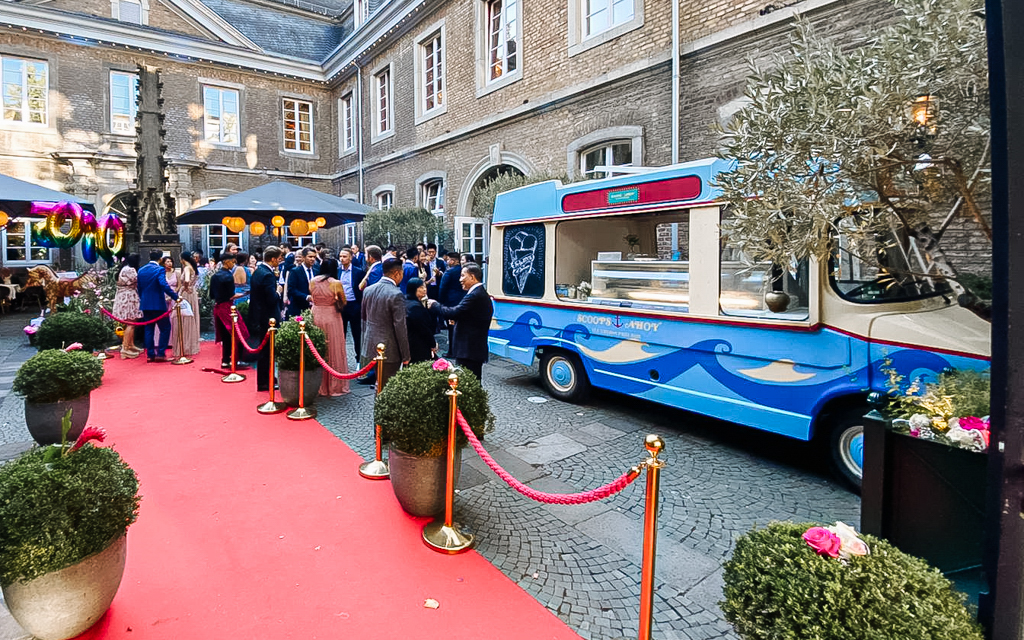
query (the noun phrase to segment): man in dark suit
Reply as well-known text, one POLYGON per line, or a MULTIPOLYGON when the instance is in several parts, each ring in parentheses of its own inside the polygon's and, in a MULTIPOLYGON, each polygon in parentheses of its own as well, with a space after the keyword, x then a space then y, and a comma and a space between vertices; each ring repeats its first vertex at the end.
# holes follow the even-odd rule
POLYGON ((312 247, 304 247, 301 252, 301 258, 296 260, 296 264, 288 274, 288 280, 286 284, 288 300, 287 314, 290 318, 299 315, 311 306, 310 282, 317 273, 316 265, 317 253, 312 247))
POLYGON ((448 267, 444 260, 437 256, 437 245, 430 243, 426 245, 427 259, 426 265, 430 276, 427 286, 427 294, 429 298, 439 300, 439 292, 441 277, 448 267))
POLYGON ((358 286, 365 276, 363 270, 355 266, 352 250, 344 247, 339 253, 339 269, 338 278, 342 284, 345 295, 346 303, 341 315, 343 322, 343 330, 347 332, 351 331, 355 354, 361 354, 361 310, 362 292, 358 286))
POLYGON ((396 258, 386 258, 383 263, 383 276, 380 281, 366 289, 363 294, 361 308, 362 331, 363 337, 362 361, 364 366, 376 356, 376 345, 382 342, 385 346, 385 359, 381 376, 381 386, 404 365, 410 362, 411 354, 408 340, 405 297, 396 284, 402 279, 403 262, 396 258))
MULTIPOLYGON (((256 345, 263 341, 269 328, 269 320, 273 319, 278 323, 282 322, 283 302, 277 288, 277 277, 274 271, 282 259, 282 250, 272 245, 263 252, 263 261, 258 264, 250 279, 250 295, 248 319, 250 334, 256 345)), ((261 350, 257 364, 257 391, 265 391, 269 390, 270 368, 270 351, 269 344, 261 350)))
POLYGON ((366 266, 365 261, 365 254, 360 251, 360 246, 356 243, 354 243, 349 247, 352 255, 352 266, 364 271, 366 266))
POLYGON ((167 312, 167 306, 165 295, 177 302, 178 296, 168 284, 165 273, 165 268, 157 262, 163 257, 162 251, 154 250, 149 253, 150 261, 139 269, 137 283, 144 323, 148 322, 145 327, 145 342, 147 353, 147 362, 167 362, 165 354, 168 349, 171 331, 171 322, 168 315, 155 323, 149 322, 167 312), (154 345, 154 332, 157 326, 160 330, 159 345, 154 345))
MULTIPOLYGON (((232 360, 232 330, 233 324, 230 312, 232 307, 237 299, 242 297, 243 293, 236 293, 233 271, 236 264, 236 254, 227 253, 222 256, 221 267, 210 277, 209 294, 214 303, 213 314, 213 319, 215 331, 215 341, 222 344, 222 368, 230 368, 232 360)), ((242 347, 236 347, 235 361, 237 368, 246 368, 240 362, 244 357, 242 347)), ((240 323, 239 332, 244 339, 248 334, 246 325, 240 323)))
MULTIPOLYGON (((454 251, 448 253, 446 257, 448 267, 441 277, 437 300, 444 306, 451 307, 457 306, 466 294, 461 284, 461 257, 459 253, 454 251)), ((455 324, 451 321, 444 320, 446 327, 448 339, 448 350, 444 357, 452 357, 453 329, 455 324)))
POLYGON ((462 267, 460 281, 466 294, 456 306, 450 307, 437 304, 442 318, 455 321, 451 351, 459 365, 471 371, 482 381, 482 364, 488 360, 488 333, 493 313, 493 304, 482 282, 482 272, 478 264, 469 263, 462 267))

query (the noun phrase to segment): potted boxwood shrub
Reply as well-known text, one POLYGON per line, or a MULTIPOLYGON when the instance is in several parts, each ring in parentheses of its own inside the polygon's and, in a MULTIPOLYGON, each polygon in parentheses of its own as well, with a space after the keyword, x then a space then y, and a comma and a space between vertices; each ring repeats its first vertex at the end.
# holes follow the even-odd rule
MULTIPOLYGON (((867 535, 859 536, 842 522, 828 528, 788 522, 775 522, 739 537, 732 558, 724 566, 725 600, 721 605, 723 613, 743 640, 983 640, 982 631, 949 581, 922 560, 906 554, 880 539, 867 535)), ((934 535, 946 535, 937 529, 934 535)))
MULTIPOLYGON (((74 442, 33 449, 0 468, 0 583, 8 609, 21 626, 39 640, 62 640, 77 636, 97 622, 108 608, 119 586, 125 563, 127 527, 136 520, 139 502, 137 475, 112 448, 94 446, 89 440, 103 440, 103 430, 90 426, 74 442)), ((70 419, 66 420, 65 433, 70 430, 70 419)))
MULTIPOLYGON (((292 319, 283 323, 277 333, 275 340, 275 357, 278 368, 278 381, 282 400, 290 406, 297 407, 299 395, 298 386, 299 382, 300 340, 298 319, 292 319)), ((301 345, 305 352, 305 369, 303 399, 304 406, 311 406, 317 397, 322 378, 322 369, 306 344, 301 345)), ((314 325, 310 317, 306 323, 306 332, 318 352, 326 358, 327 350, 326 336, 322 329, 314 325)))
POLYGON ((38 352, 21 365, 11 386, 15 392, 25 396, 25 419, 30 433, 38 444, 53 444, 61 442, 61 420, 69 409, 73 409, 70 438, 77 438, 87 421, 90 408, 90 393, 102 384, 104 369, 101 361, 84 351, 65 351, 61 349, 50 349, 38 352))
POLYGON ((62 349, 73 343, 80 343, 85 351, 103 351, 117 340, 112 325, 90 313, 74 311, 64 311, 50 314, 39 327, 35 336, 38 350, 62 349))
MULTIPOLYGON (((495 419, 489 408, 487 393, 473 374, 465 369, 455 369, 444 359, 433 362, 420 362, 404 368, 390 379, 376 399, 374 407, 375 422, 381 426, 382 442, 387 445, 391 485, 399 502, 405 511, 416 516, 436 516, 444 511, 449 400, 445 393, 449 388, 448 377, 453 371, 459 375, 458 406, 478 437, 493 430, 495 419)), ((461 429, 457 429, 457 446, 460 450, 468 442, 461 429)))

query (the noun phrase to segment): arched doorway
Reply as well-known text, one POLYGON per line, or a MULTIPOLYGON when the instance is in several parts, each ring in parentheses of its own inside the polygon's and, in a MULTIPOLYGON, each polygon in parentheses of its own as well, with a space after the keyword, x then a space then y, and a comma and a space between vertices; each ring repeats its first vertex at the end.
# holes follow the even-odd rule
POLYGON ((507 152, 501 152, 498 163, 493 163, 493 157, 489 157, 481 161, 469 175, 461 190, 454 220, 454 229, 455 247, 458 252, 472 254, 477 261, 484 265, 489 249, 489 231, 490 217, 479 212, 474 213, 474 205, 478 191, 494 179, 503 176, 526 176, 532 174, 532 167, 523 157, 507 152))

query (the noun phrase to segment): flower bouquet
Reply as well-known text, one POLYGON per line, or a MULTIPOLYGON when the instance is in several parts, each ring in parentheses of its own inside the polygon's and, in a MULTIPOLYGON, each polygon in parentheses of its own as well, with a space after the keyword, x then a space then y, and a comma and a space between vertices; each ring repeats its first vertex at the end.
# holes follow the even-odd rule
POLYGON ((926 382, 916 379, 907 384, 905 378, 890 368, 883 368, 883 372, 889 376, 888 404, 882 411, 891 421, 893 430, 913 437, 940 442, 950 446, 977 452, 986 452, 989 444, 989 410, 991 382, 988 373, 969 370, 948 370, 941 373, 935 382, 926 382))

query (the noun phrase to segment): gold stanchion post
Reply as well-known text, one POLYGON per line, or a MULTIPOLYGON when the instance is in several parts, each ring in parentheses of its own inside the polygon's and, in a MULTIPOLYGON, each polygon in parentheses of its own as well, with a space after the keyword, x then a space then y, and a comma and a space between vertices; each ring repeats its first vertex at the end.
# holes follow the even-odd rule
POLYGON ((238 315, 236 305, 231 305, 231 320, 232 322, 230 330, 231 334, 231 372, 222 378, 222 382, 229 383, 237 383, 246 380, 246 376, 237 372, 237 341, 236 343, 238 315))
POLYGON ((450 388, 446 393, 449 397, 450 404, 449 410, 445 511, 444 521, 438 519, 424 526, 422 534, 424 542, 431 548, 442 553, 455 554, 470 550, 476 538, 471 534, 466 534, 461 531, 458 524, 454 522, 454 487, 457 417, 457 397, 462 393, 457 390, 458 376, 453 373, 448 378, 450 388))
POLYGON ((288 407, 286 403, 275 401, 275 341, 277 328, 275 319, 271 318, 269 321, 269 345, 265 348, 269 348, 269 378, 268 382, 269 396, 269 401, 258 406, 257 411, 262 414, 274 414, 286 411, 288 407))
POLYGON ((666 464, 657 458, 664 448, 664 442, 659 436, 651 434, 645 438, 645 447, 651 456, 643 463, 647 470, 643 549, 639 625, 639 640, 651 640, 653 617, 653 605, 658 509, 660 470, 666 464))
MULTIPOLYGON (((382 453, 381 428, 379 424, 375 424, 375 459, 361 464, 359 468, 359 474, 366 479, 381 480, 389 478, 390 473, 388 464, 383 460, 382 453)), ((376 347, 377 355, 374 359, 376 363, 376 396, 381 393, 384 381, 383 372, 385 344, 379 342, 376 347)))
POLYGON ((306 334, 305 330, 306 324, 305 319, 299 321, 299 339, 300 349, 298 391, 298 407, 287 414, 287 418, 294 420, 302 420, 311 419, 316 417, 316 409, 312 407, 308 408, 304 407, 305 355, 306 346, 305 342, 306 334))
POLYGON ((179 299, 175 304, 175 309, 177 321, 177 342, 180 356, 171 362, 176 365, 183 365, 192 363, 193 361, 184 354, 183 329, 182 317, 179 299))

